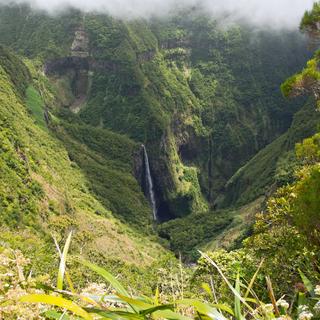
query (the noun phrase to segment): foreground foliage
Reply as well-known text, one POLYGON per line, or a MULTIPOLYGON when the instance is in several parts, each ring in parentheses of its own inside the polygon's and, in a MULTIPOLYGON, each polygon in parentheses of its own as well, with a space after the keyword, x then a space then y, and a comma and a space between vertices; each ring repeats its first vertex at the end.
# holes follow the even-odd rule
MULTIPOLYGON (((239 265, 233 269, 236 278, 230 280, 212 258, 206 254, 200 253, 208 265, 215 269, 228 291, 220 300, 217 295, 221 288, 212 281, 201 285, 202 295, 198 288, 197 295, 204 298, 186 298, 183 291, 169 295, 165 295, 158 286, 153 296, 137 295, 124 288, 117 278, 104 269, 78 257, 77 262, 99 275, 104 282, 88 284, 86 288, 80 290, 72 281, 72 276, 67 268, 67 256, 71 239, 70 233, 62 250, 57 246, 60 257, 60 263, 55 287, 47 277, 33 278, 31 273, 27 274, 29 261, 19 252, 6 249, 1 251, 0 258, 1 279, 0 294, 0 317, 7 319, 80 319, 90 320, 97 319, 174 319, 178 320, 199 319, 266 319, 317 319, 320 314, 320 286, 313 286, 310 280, 300 271, 301 283, 300 288, 292 298, 283 296, 276 298, 270 277, 265 278, 267 298, 263 301, 256 290, 256 281, 259 276, 263 261, 259 265, 251 279, 245 279, 240 274, 242 269, 239 265)), ((185 281, 181 275, 180 282, 185 281)))

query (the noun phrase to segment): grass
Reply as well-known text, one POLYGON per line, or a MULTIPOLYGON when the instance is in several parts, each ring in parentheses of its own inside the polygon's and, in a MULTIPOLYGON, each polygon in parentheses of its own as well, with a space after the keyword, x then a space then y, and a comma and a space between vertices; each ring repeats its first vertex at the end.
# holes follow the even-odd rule
POLYGON ((29 86, 26 91, 26 105, 28 109, 31 113, 35 120, 35 123, 43 129, 47 131, 47 127, 44 116, 44 108, 45 110, 44 102, 41 97, 39 93, 33 86, 29 86))
MULTIPOLYGON (((73 314, 83 320, 103 319, 134 319, 138 320, 155 319, 185 320, 200 319, 227 320, 232 319, 239 320, 254 319, 269 320, 277 318, 284 319, 311 319, 313 315, 310 310, 315 310, 320 303, 319 289, 313 285, 309 279, 300 271, 301 280, 304 284, 306 291, 295 296, 289 304, 283 297, 277 299, 274 293, 271 279, 267 275, 265 279, 267 292, 271 303, 266 303, 260 299, 255 291, 255 286, 263 261, 259 265, 252 277, 246 281, 240 277, 239 270, 234 281, 228 279, 218 265, 205 253, 199 252, 204 260, 216 270, 226 285, 233 299, 232 303, 225 301, 217 301, 213 284, 203 283, 202 287, 208 295, 209 299, 202 299, 198 297, 187 298, 183 296, 178 299, 173 296, 167 296, 164 300, 160 299, 159 290, 157 289, 154 296, 138 295, 133 294, 122 285, 119 280, 106 270, 90 262, 77 258, 77 262, 94 272, 103 279, 109 289, 94 293, 75 291, 70 278, 64 277, 60 267, 58 273, 59 283, 56 288, 46 286, 46 293, 40 292, 24 295, 19 298, 18 304, 26 304, 31 305, 40 303, 52 307, 42 309, 42 316, 48 316, 53 314, 53 310, 57 317, 71 319, 73 314), (70 283, 72 288, 70 292, 70 283)), ((67 255, 67 249, 61 259, 60 265, 65 266, 67 255)), ((70 233, 64 248, 68 248, 71 237, 70 233)))

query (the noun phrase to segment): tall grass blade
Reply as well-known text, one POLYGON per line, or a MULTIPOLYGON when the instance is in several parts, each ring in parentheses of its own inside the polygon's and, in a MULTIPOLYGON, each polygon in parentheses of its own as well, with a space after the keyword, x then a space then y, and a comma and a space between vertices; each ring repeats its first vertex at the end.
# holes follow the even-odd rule
POLYGON ((62 308, 67 310, 78 316, 79 316, 86 320, 93 320, 93 317, 83 309, 72 301, 56 296, 51 296, 43 294, 31 294, 33 295, 28 295, 21 298, 20 301, 24 303, 41 303, 50 305, 62 308))
POLYGON ((298 295, 298 306, 305 305, 307 305, 308 301, 305 293, 299 292, 298 295))
POLYGON ((158 310, 152 314, 152 318, 159 319, 177 320, 193 320, 193 319, 170 310, 158 310))
POLYGON ((165 305, 161 305, 157 306, 144 310, 140 311, 140 314, 144 316, 150 315, 160 310, 168 310, 173 311, 174 309, 174 305, 172 304, 169 304, 165 305))
POLYGON ((247 298, 249 295, 252 289, 256 279, 259 273, 264 261, 264 258, 260 263, 255 273, 251 279, 246 291, 245 296, 244 294, 244 298, 247 298))
MULTIPOLYGON (((107 271, 104 269, 100 267, 85 260, 79 260, 82 264, 98 274, 103 277, 106 281, 110 283, 111 285, 117 292, 119 294, 123 297, 129 297, 129 293, 126 290, 116 278, 107 271)), ((129 303, 128 303, 131 308, 134 312, 137 312, 135 308, 129 303)))
POLYGON ((134 298, 132 298, 118 294, 118 297, 124 302, 130 305, 130 306, 134 306, 139 309, 142 310, 151 308, 154 306, 151 304, 149 304, 141 300, 134 298))
POLYGON ((96 309, 87 309, 86 308, 87 312, 95 314, 104 317, 101 319, 124 320, 128 319, 133 320, 142 320, 149 319, 151 314, 153 319, 159 319, 182 320, 192 320, 192 319, 179 314, 169 309, 174 305, 162 305, 164 306, 159 306, 145 310, 140 313, 132 313, 124 311, 107 311, 96 309))
POLYGON ((247 303, 245 299, 244 300, 231 284, 225 276, 221 270, 215 262, 206 254, 200 251, 199 252, 203 258, 204 258, 211 264, 215 267, 232 292, 235 296, 237 296, 240 301, 252 312, 253 310, 253 308, 247 303))
POLYGON ((67 239, 62 253, 61 254, 60 264, 59 267, 57 281, 57 289, 59 290, 63 290, 64 275, 65 273, 66 266, 66 262, 67 256, 71 241, 72 234, 72 230, 69 234, 67 239))
POLYGON ((129 294, 117 279, 107 271, 104 269, 100 267, 85 260, 80 260, 80 261, 82 264, 98 274, 102 277, 109 283, 111 284, 111 285, 117 292, 123 296, 129 296, 129 294))
POLYGON ((142 315, 132 313, 124 311, 108 311, 97 309, 87 309, 85 310, 91 314, 99 315, 98 316, 100 317, 97 319, 102 319, 121 320, 145 320, 144 316, 142 315))
POLYGON ((159 305, 159 299, 160 295, 159 288, 158 285, 155 292, 154 301, 154 303, 156 306, 159 305))
POLYGON ((241 314, 241 302, 239 296, 240 298, 240 276, 238 271, 237 275, 235 287, 235 289, 238 293, 238 295, 235 295, 234 298, 234 308, 235 318, 238 320, 243 320, 244 318, 241 314))
POLYGON ((275 313, 276 316, 280 316, 280 313, 277 305, 277 301, 274 294, 272 284, 270 277, 267 276, 266 278, 268 293, 274 309, 275 313))
POLYGON ((75 287, 74 289, 73 283, 70 276, 68 272, 66 270, 65 275, 66 281, 72 293, 75 294, 76 292, 75 287))
POLYGON ((117 296, 113 295, 107 295, 105 296, 98 296, 98 301, 103 301, 105 303, 107 302, 119 304, 123 303, 123 300, 117 296))

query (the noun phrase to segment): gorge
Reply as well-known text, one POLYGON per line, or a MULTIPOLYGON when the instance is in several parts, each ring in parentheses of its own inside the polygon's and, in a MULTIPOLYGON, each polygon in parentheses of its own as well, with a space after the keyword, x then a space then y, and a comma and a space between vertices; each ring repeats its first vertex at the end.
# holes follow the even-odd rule
POLYGON ((54 100, 46 102, 49 112, 62 120, 49 122, 49 127, 59 138, 66 147, 70 157, 88 177, 91 191, 115 214, 125 223, 148 224, 148 216, 163 222, 202 213, 214 216, 217 210, 233 210, 249 203, 266 194, 277 182, 277 168, 295 143, 314 131, 314 121, 308 119, 308 130, 290 141, 290 147, 277 151, 277 159, 260 166, 256 161, 252 167, 246 165, 266 147, 270 149, 291 126, 294 114, 305 104, 304 100, 289 101, 282 97, 279 87, 282 81, 294 71, 300 69, 309 56, 305 39, 296 31, 277 31, 251 30, 247 25, 235 25, 226 30, 220 29, 218 22, 200 11, 187 11, 170 18, 154 19, 149 22, 117 20, 106 15, 84 14, 74 9, 56 16, 34 11, 26 5, 20 10, 12 4, 1 8, 0 16, 1 43, 9 47, 19 46, 30 59, 41 57, 46 75, 51 87, 47 93, 37 86, 41 96, 52 95, 54 100), (121 184, 128 186, 132 201, 119 201, 115 192, 121 192, 121 184), (18 42, 6 35, 11 22, 11 14, 15 15, 18 42), (246 177, 252 173, 260 176, 259 188, 251 187, 252 181, 246 177), (147 146, 143 150, 142 160, 135 160, 141 144, 147 146), (143 211, 141 216, 133 206, 134 201, 143 211), (19 25, 23 26, 24 36, 19 35, 19 25), (127 142, 132 146, 125 152, 127 142), (123 147, 120 141, 127 141, 123 147))
MULTIPOLYGON (((85 313, 90 309, 76 292, 79 288, 101 290, 96 276, 84 267, 97 272, 112 285, 107 288, 108 306, 101 317, 113 319, 210 319, 202 302, 229 317, 211 319, 255 319, 249 308, 256 310, 265 303, 254 305, 255 294, 246 288, 252 278, 258 283, 256 289, 262 300, 273 299, 274 313, 267 320, 279 318, 276 309, 279 297, 292 297, 292 310, 298 310, 298 295, 303 293, 313 308, 315 293, 303 282, 318 283, 319 215, 319 80, 319 52, 313 53, 310 45, 318 42, 320 4, 305 13, 300 28, 270 26, 213 14, 199 4, 178 6, 169 14, 124 19, 104 12, 86 11, 68 7, 54 13, 39 9, 28 3, 4 3, 0 2, 0 318, 7 316, 11 289, 44 294, 53 293, 53 297, 78 300, 85 313), (245 316, 236 315, 239 302, 231 295, 235 290, 244 297, 245 316), (28 276, 20 275, 20 259, 28 273, 42 281, 29 287, 28 276), (223 308, 215 306, 214 285, 220 290, 216 298, 227 301, 223 308), (198 302, 190 307, 176 307, 181 301, 187 305, 196 296, 198 302), (129 308, 112 314, 119 301, 129 308), (17 280, 11 280, 9 269, 18 270, 17 280), (270 271, 277 300, 270 293, 270 271), (142 291, 152 297, 134 300, 142 291), (225 273, 230 283, 224 283, 220 273, 225 273), (2 278, 10 285, 2 286, 2 278), (109 271, 102 271, 91 262, 109 271), (130 302, 138 308, 130 309, 130 302), (129 288, 128 293, 120 284, 129 288)), ((45 315, 41 310, 33 319, 75 319, 68 308, 62 313, 45 315)), ((19 320, 24 308, 11 313, 19 320)), ((97 308, 104 307, 101 299, 93 303, 97 308)), ((298 319, 298 311, 293 311, 289 319, 298 319)))

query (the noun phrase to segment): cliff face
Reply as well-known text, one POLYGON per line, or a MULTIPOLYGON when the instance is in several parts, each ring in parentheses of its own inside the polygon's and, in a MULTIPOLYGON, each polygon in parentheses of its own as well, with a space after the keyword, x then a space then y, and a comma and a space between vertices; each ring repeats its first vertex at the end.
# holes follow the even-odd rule
MULTIPOLYGON (((222 205, 225 194, 225 185, 235 172, 259 151, 287 130, 291 123, 293 115, 302 103, 290 103, 282 98, 278 85, 293 71, 300 69, 308 54, 304 49, 304 40, 295 32, 276 32, 252 31, 244 27, 231 27, 225 30, 220 29, 217 22, 201 14, 192 14, 185 18, 182 14, 171 20, 136 21, 124 22, 102 15, 87 14, 84 20, 80 12, 70 12, 54 18, 32 13, 33 19, 44 26, 56 23, 64 26, 59 43, 56 32, 46 34, 47 40, 38 44, 38 51, 30 51, 21 43, 21 48, 32 57, 41 55, 45 61, 47 73, 62 96, 70 96, 63 104, 78 112, 81 119, 90 126, 108 129, 128 136, 136 142, 146 145, 149 155, 151 171, 154 181, 159 212, 165 219, 184 216, 192 212, 202 212, 222 205)), ((20 11, 15 22, 24 26, 24 32, 35 32, 38 39, 42 39, 43 28, 34 28, 26 14, 20 11)), ((0 9, 0 16, 8 16, 8 6, 0 9)), ((0 40, 10 46, 11 42, 1 33, 0 40)), ((9 26, 0 24, 0 32, 9 26)), ((141 172, 141 168, 136 168, 135 172, 141 172)), ((142 162, 137 160, 136 167, 142 162)))
POLYGON ((75 31, 74 39, 71 46, 71 54, 72 56, 83 57, 88 57, 89 55, 89 39, 87 34, 83 27, 82 26, 78 28, 75 31))

